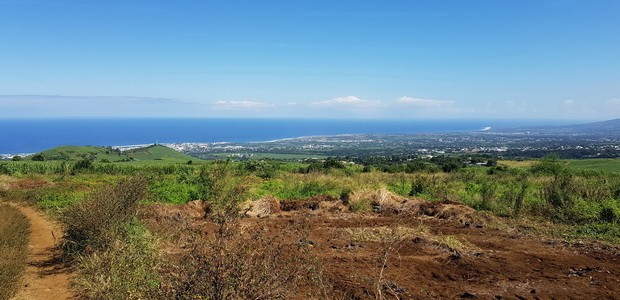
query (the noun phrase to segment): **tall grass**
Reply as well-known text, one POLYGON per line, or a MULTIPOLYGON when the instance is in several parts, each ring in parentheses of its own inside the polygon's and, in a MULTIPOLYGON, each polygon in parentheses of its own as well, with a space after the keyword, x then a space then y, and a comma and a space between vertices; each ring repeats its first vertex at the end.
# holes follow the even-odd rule
POLYGON ((0 299, 9 299, 16 293, 20 277, 26 265, 28 239, 30 230, 30 226, 26 217, 16 208, 4 203, 0 203, 0 295, 0 299))
POLYGON ((115 240, 104 250, 81 256, 77 259, 77 274, 74 279, 75 286, 81 295, 88 299, 143 299, 152 298, 160 283, 160 278, 156 270, 160 260, 155 238, 136 219, 122 226, 123 235, 115 240))
POLYGON ((132 178, 98 190, 88 195, 86 199, 67 208, 63 213, 61 219, 66 227, 63 245, 65 259, 77 266, 77 275, 74 280, 80 295, 89 299, 142 299, 149 298, 149 294, 159 286, 157 273, 155 269, 159 261, 154 238, 149 233, 136 219, 136 210, 138 203, 145 195, 147 183, 144 179, 132 178))

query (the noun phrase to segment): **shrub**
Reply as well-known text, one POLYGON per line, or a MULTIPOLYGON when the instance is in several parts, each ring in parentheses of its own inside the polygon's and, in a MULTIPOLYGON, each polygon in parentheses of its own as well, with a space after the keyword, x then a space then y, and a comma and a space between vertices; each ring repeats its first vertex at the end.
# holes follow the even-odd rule
POLYGON ((407 194, 410 196, 418 196, 424 192, 426 184, 426 180, 422 177, 418 175, 413 178, 410 192, 407 194))
POLYGON ((572 186, 572 176, 564 174, 560 174, 555 176, 551 181, 544 185, 541 190, 541 197, 555 209, 561 209, 566 208, 572 206, 573 202, 573 196, 571 192, 572 186))
POLYGON ((614 222, 619 223, 620 223, 620 204, 619 204, 612 200, 605 203, 603 203, 602 207, 599 213, 599 220, 603 222, 614 223, 614 222))
POLYGON ((303 274, 307 264, 305 250, 305 245, 296 242, 290 243, 283 242, 284 238, 278 234, 270 235, 261 228, 242 228, 237 221, 229 221, 218 224, 215 234, 207 236, 196 236, 189 246, 189 253, 182 258, 181 263, 173 267, 173 272, 167 272, 168 279, 164 282, 161 298, 169 299, 281 299, 289 290, 294 289, 296 282, 303 274))
POLYGON ((32 158, 33 161, 45 161, 45 157, 41 154, 35 154, 32 158))
POLYGON ((535 174, 539 174, 558 175, 566 172, 566 165, 560 161, 558 156, 550 155, 552 156, 547 156, 541 159, 531 167, 531 172, 535 174))
POLYGON ((211 212, 211 215, 217 223, 222 223, 232 218, 237 218, 239 213, 239 206, 247 198, 248 187, 236 177, 231 166, 230 161, 218 161, 210 167, 205 167, 201 170, 198 181, 198 188, 201 199, 206 201, 210 204, 208 208, 211 212))
POLYGON ((278 170, 278 166, 273 162, 252 160, 244 162, 241 166, 244 171, 254 173, 259 177, 263 179, 267 179, 272 178, 276 175, 278 170))
POLYGON ((63 245, 64 255, 70 259, 79 254, 89 254, 99 251, 105 251, 122 232, 124 225, 134 217, 138 201, 144 196, 146 189, 146 180, 138 178, 132 178, 121 182, 113 186, 109 186, 91 193, 85 200, 67 208, 61 217, 66 229, 63 245))

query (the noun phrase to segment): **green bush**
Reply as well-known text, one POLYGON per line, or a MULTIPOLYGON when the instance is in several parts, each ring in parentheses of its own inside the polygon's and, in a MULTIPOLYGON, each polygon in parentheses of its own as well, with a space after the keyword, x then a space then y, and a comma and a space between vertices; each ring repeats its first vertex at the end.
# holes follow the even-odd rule
POLYGON ((559 160, 559 157, 551 155, 552 156, 547 156, 541 159, 530 168, 531 172, 535 174, 539 174, 554 175, 556 176, 567 171, 565 163, 559 160))
POLYGON ((418 196, 422 194, 425 190, 427 185, 428 185, 426 178, 423 177, 419 175, 415 175, 417 176, 414 176, 411 184, 411 189, 408 194, 408 196, 418 196))
POLYGON ((551 181, 543 185, 541 189, 541 198, 545 200, 555 211, 555 217, 562 221, 566 221, 570 222, 571 214, 570 214, 575 202, 575 196, 572 190, 573 186, 572 184, 573 180, 571 175, 563 174, 556 174, 551 181))
POLYGON ((613 223, 620 223, 620 203, 618 203, 618 201, 611 200, 602 204, 602 205, 601 209, 599 213, 599 217, 600 221, 604 222, 613 223))
POLYGON ((279 166, 276 162, 264 161, 251 160, 251 161, 242 162, 241 166, 242 170, 248 172, 253 173, 257 176, 263 179, 267 179, 274 178, 279 170, 279 166))

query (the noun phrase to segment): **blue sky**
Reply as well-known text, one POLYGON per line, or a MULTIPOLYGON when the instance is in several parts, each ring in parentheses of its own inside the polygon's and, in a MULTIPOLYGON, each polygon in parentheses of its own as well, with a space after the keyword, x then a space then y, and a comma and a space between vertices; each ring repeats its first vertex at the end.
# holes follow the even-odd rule
POLYGON ((601 120, 620 117, 620 1, 525 0, 521 1, 364 1, 360 0, 300 1, 189 1, 0 0, 0 117, 264 117, 325 118, 462 118, 559 119, 601 120))

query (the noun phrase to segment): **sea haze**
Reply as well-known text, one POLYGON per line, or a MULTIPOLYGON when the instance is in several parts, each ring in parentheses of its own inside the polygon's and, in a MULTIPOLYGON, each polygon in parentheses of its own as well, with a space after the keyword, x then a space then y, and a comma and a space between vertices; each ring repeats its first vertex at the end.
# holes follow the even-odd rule
POLYGON ((454 132, 476 131, 489 127, 496 128, 531 125, 558 125, 576 123, 567 121, 521 120, 381 120, 271 119, 152 119, 18 119, 0 120, 0 153, 31 153, 62 145, 88 145, 109 146, 142 144, 158 142, 163 143, 202 142, 236 142, 263 141, 304 136, 348 134, 365 134, 370 133, 391 134, 454 132))

